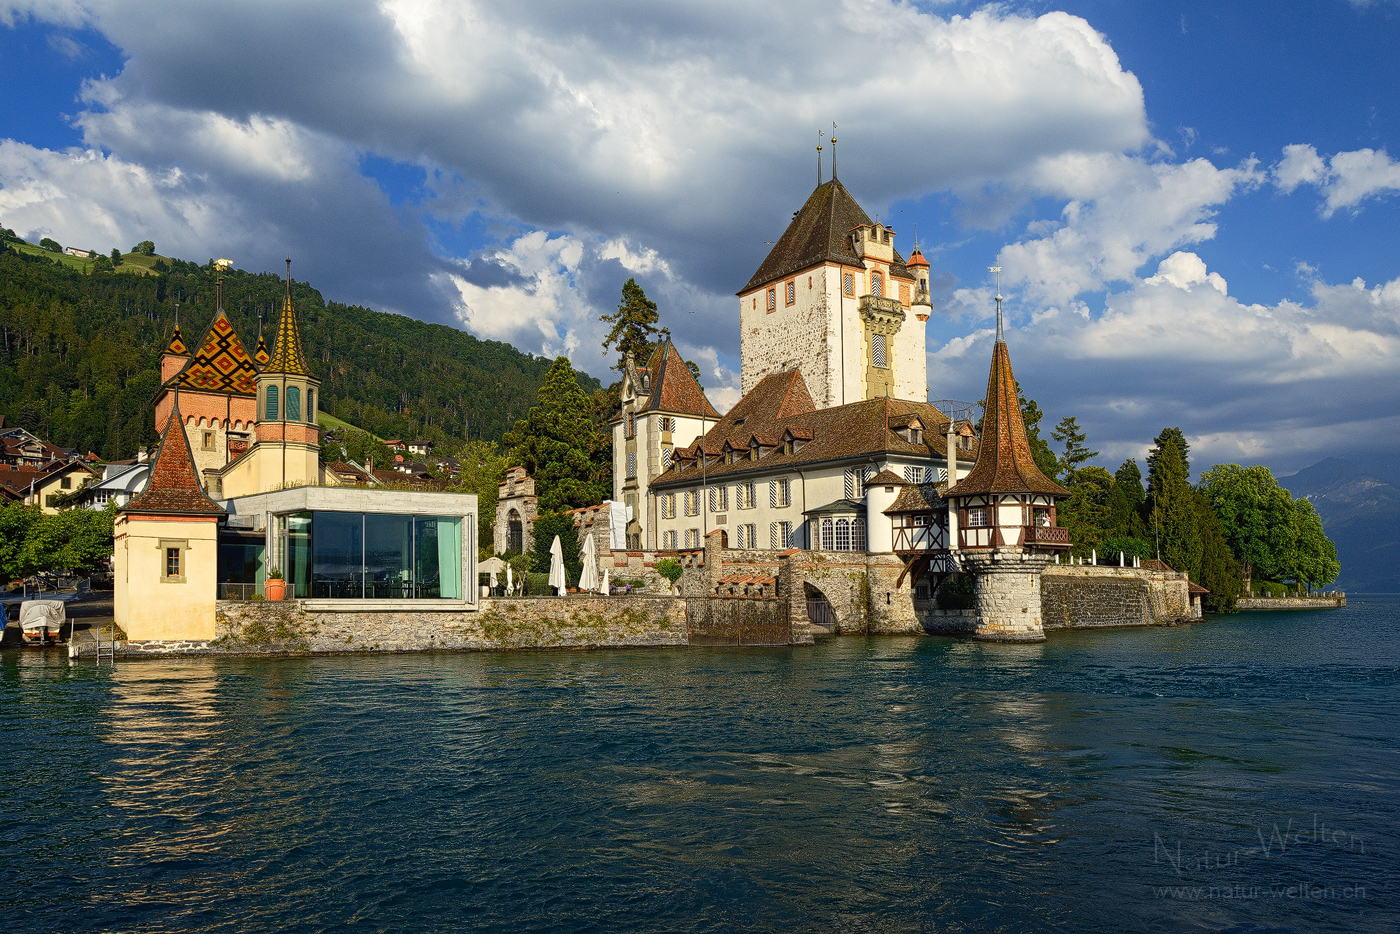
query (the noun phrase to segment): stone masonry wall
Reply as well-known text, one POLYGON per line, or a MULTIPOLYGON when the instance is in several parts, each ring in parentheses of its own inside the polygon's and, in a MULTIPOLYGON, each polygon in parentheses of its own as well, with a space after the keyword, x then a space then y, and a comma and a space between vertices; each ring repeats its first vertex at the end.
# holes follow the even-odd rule
POLYGON ((1168 625, 1189 619, 1191 615, 1187 575, 1183 573, 1099 565, 1050 565, 1044 571, 1041 582, 1043 623, 1046 630, 1122 626, 1168 625))
POLYGON ((424 611, 361 612, 307 611, 296 601, 219 602, 217 606, 216 638, 211 642, 129 642, 118 645, 121 656, 200 654, 326 654, 444 650, 541 649, 653 646, 683 646, 688 644, 685 600, 672 597, 605 598, 594 596, 488 599, 478 612, 424 611))

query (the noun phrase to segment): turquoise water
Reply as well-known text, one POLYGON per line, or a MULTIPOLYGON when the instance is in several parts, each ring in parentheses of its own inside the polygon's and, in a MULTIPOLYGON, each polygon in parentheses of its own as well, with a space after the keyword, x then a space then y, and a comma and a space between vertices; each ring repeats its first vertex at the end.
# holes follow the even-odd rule
POLYGON ((1400 925, 1400 598, 1359 598, 1345 611, 1241 614, 1185 628, 1062 634, 1039 646, 982 645, 935 638, 837 638, 806 649, 721 649, 124 662, 101 670, 47 652, 0 652, 0 932, 319 931, 1389 931, 1400 925))

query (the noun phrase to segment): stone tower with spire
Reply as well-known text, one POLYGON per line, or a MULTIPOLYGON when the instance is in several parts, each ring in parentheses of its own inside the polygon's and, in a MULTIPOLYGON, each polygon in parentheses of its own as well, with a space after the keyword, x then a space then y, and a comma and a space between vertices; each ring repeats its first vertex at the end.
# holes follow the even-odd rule
POLYGON ((929 315, 928 264, 918 252, 907 262, 895 248, 895 230, 871 219, 835 177, 817 186, 747 284, 738 293, 740 302, 742 391, 747 394, 767 375, 799 369, 818 409, 883 397, 927 401, 926 324, 929 315))
POLYGON ((1070 548, 1069 531, 1057 525, 1057 502, 1070 496, 1067 490, 1045 476, 1033 460, 1002 326, 1001 295, 997 292, 997 329, 990 370, 979 450, 974 468, 947 492, 950 545, 962 570, 976 575, 975 597, 978 616, 972 636, 987 641, 1043 641, 1044 635, 1041 613, 1040 573, 1058 551, 1070 548))

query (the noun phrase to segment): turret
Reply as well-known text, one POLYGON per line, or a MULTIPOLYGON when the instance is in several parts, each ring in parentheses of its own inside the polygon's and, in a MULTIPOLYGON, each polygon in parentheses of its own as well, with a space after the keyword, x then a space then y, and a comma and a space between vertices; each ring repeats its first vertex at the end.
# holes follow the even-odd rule
POLYGON ((931 313, 931 301, 928 284, 930 264, 924 257, 916 243, 912 253, 905 265, 914 276, 916 281, 914 296, 911 303, 912 308, 917 318, 922 322, 927 321, 931 313))
POLYGON ((287 259, 286 289, 271 359, 257 376, 258 408, 257 435, 259 442, 292 442, 314 445, 319 444, 319 428, 317 422, 317 395, 319 391, 319 381, 310 370, 304 356, 297 317, 291 299, 290 259, 287 259))

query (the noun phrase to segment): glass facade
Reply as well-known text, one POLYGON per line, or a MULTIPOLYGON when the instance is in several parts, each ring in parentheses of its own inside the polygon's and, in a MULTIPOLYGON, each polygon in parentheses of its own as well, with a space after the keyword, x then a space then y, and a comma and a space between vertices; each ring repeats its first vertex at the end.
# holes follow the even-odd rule
POLYGON ((289 586, 296 596, 320 599, 463 599, 461 517, 452 517, 316 511, 285 516, 285 553, 289 559, 286 574, 289 586))

